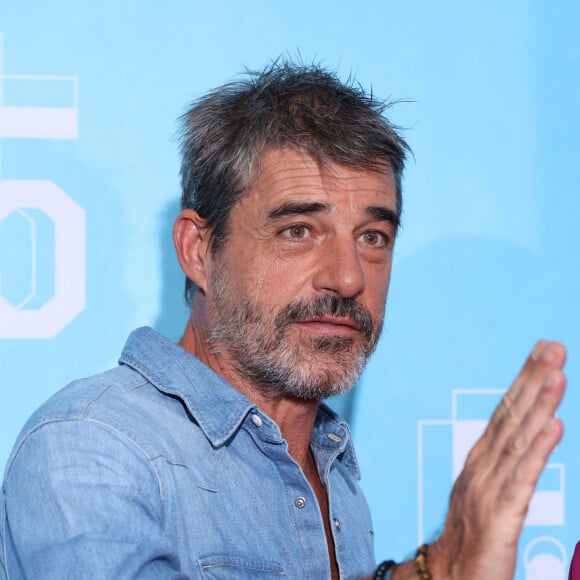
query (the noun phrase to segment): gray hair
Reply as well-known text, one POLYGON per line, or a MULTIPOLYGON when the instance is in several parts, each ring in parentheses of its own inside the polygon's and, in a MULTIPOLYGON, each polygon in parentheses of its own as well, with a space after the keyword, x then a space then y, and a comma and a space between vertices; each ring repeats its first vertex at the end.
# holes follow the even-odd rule
MULTIPOLYGON (((382 115, 391 104, 377 99, 351 80, 343 84, 335 74, 315 65, 296 64, 285 60, 277 60, 261 72, 248 71, 245 78, 219 87, 194 102, 182 117, 181 150, 182 209, 194 209, 206 221, 211 237, 210 251, 216 255, 228 237, 230 210, 244 195, 258 177, 264 153, 272 147, 290 146, 308 153, 322 166, 332 162, 369 171, 384 171, 386 165, 393 169, 396 185, 396 210, 399 217, 403 208, 401 182, 408 145, 398 133, 398 129, 382 115)), ((187 278, 185 292, 186 301, 190 304, 196 285, 187 278)))

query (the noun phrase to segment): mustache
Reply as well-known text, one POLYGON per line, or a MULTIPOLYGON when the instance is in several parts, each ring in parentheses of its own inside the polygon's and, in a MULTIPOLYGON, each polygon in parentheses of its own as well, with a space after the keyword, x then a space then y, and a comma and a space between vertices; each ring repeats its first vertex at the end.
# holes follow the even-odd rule
POLYGON ((361 332, 369 342, 374 342, 376 325, 369 311, 353 298, 344 298, 328 296, 319 296, 312 300, 298 300, 291 303, 276 315, 274 322, 276 328, 279 332, 288 324, 309 319, 313 317, 334 316, 348 318, 354 322, 361 332))

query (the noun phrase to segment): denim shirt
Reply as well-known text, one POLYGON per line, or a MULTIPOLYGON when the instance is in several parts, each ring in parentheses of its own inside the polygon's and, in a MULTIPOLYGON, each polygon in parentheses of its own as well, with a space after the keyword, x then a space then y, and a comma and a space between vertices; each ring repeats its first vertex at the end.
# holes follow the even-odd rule
MULTIPOLYGON (((133 331, 122 354, 119 367, 99 375, 73 383, 56 394, 33 415, 20 434, 6 468, 0 512, 0 571, 9 579, 187 579, 328 579, 330 570, 325 531, 316 497, 298 464, 292 459, 278 426, 253 403, 185 350, 148 328, 133 331)), ((310 443, 321 478, 328 491, 331 526, 341 579, 355 579, 371 574, 375 566, 372 525, 366 501, 358 485, 359 472, 348 428, 328 407, 321 405, 310 443)))

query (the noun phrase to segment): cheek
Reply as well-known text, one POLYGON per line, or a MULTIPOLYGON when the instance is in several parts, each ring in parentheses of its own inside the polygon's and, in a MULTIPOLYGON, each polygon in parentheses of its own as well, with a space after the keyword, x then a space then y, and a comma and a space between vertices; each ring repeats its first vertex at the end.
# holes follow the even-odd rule
POLYGON ((304 256, 297 260, 290 260, 270 257, 269 259, 258 259, 247 264, 245 277, 250 283, 254 294, 262 296, 266 302, 270 302, 274 304, 287 304, 301 295, 306 295, 311 287, 316 271, 314 260, 307 260, 304 256))
POLYGON ((384 314, 387 298, 390 281, 390 270, 386 275, 384 271, 377 273, 371 280, 367 279, 367 286, 366 291, 368 304, 374 313, 381 316, 384 314))

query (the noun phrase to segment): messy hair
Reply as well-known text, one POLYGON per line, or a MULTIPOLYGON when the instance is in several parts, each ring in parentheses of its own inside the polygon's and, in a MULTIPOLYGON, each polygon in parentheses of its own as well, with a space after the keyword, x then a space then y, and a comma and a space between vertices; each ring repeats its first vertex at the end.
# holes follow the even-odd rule
MULTIPOLYGON (((260 72, 247 71, 244 78, 219 87, 194 102, 182 117, 181 156, 182 209, 194 209, 206 222, 211 237, 210 250, 215 256, 227 240, 231 209, 259 176, 262 158, 267 150, 274 147, 291 147, 309 154, 322 166, 332 162, 368 171, 384 171, 389 165, 394 174, 396 187, 396 210, 399 217, 402 210, 401 182, 408 145, 383 114, 390 104, 367 93, 354 81, 341 82, 335 74, 317 65, 296 64, 285 60, 278 60, 260 72)), ((196 287, 192 280, 186 279, 185 298, 190 304, 196 287)))

